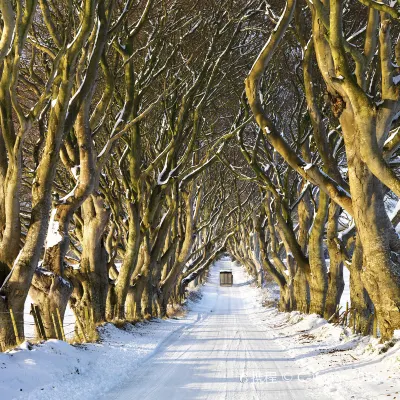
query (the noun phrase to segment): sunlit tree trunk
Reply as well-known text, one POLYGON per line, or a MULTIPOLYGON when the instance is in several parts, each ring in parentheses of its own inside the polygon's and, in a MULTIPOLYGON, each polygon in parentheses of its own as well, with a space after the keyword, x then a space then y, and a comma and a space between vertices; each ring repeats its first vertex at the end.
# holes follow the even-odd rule
MULTIPOLYGON (((93 334, 94 325, 104 322, 106 318, 106 303, 109 289, 108 258, 108 254, 105 248, 104 237, 104 233, 109 219, 110 213, 105 207, 103 199, 97 195, 92 195, 82 204, 82 218, 83 222, 82 233, 82 254, 78 270, 68 271, 68 276, 75 287, 70 300, 71 307, 84 330, 89 334, 93 334), (87 320, 87 315, 90 315, 90 321, 87 320)), ((76 330, 81 329, 77 325, 76 330)))

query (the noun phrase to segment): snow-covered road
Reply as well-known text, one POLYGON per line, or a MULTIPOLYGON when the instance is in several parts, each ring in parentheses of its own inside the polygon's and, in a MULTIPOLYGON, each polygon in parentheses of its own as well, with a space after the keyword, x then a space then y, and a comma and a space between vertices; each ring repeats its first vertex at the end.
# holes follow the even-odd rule
POLYGON ((186 325, 174 332, 158 347, 157 351, 138 368, 133 371, 130 381, 125 385, 105 395, 104 399, 166 399, 170 400, 189 399, 275 399, 326 399, 331 398, 321 393, 321 381, 317 379, 291 356, 282 345, 281 341, 265 328, 265 315, 260 305, 260 300, 255 298, 255 292, 242 268, 235 266, 230 260, 221 261, 212 269, 209 282, 202 288, 203 298, 192 309, 191 313, 197 313, 197 321, 192 324, 186 325), (219 287, 219 268, 233 267, 234 287, 219 287))
POLYGON ((316 315, 305 315, 298 312, 280 313, 274 307, 262 307, 263 297, 274 292, 274 286, 262 289, 253 286, 244 270, 227 259, 214 263, 209 280, 201 289, 202 299, 196 303, 189 301, 187 314, 181 318, 126 324, 121 330, 109 323, 99 328, 100 342, 81 345, 72 345, 62 341, 54 340, 36 344, 25 342, 16 348, 0 355, 0 400, 110 400, 115 399, 134 400, 251 399, 302 399, 367 400, 400 399, 400 337, 384 344, 373 338, 356 335, 347 327, 333 325, 316 315), (234 287, 219 287, 219 269, 233 267, 234 287))

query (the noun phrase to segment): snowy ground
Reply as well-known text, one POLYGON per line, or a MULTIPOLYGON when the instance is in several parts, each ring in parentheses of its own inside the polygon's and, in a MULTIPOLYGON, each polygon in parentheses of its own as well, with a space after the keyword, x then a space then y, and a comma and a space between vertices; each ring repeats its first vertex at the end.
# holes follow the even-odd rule
POLYGON ((26 343, 18 349, 0 356, 0 399, 6 399, 140 399, 277 399, 400 399, 400 342, 392 342, 393 347, 379 345, 374 339, 357 337, 341 327, 334 327, 315 315, 305 316, 295 312, 288 314, 279 313, 274 309, 261 307, 262 291, 254 287, 242 269, 227 260, 217 262, 211 272, 210 280, 202 289, 203 297, 199 302, 190 305, 191 310, 185 318, 151 322, 120 330, 110 325, 101 328, 102 343, 76 347, 57 341, 52 341, 30 348, 26 343), (233 267, 234 287, 220 287, 218 283, 219 268, 233 267))

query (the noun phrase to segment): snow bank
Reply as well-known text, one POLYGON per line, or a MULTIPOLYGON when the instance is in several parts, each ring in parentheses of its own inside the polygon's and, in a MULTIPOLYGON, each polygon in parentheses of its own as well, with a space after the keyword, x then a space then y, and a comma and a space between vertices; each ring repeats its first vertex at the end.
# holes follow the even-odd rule
MULTIPOLYGON (((44 400, 49 399, 96 399, 131 380, 133 375, 144 361, 162 349, 174 332, 185 329, 190 330, 211 314, 216 316, 216 306, 224 299, 227 310, 240 316, 240 310, 235 310, 236 299, 234 295, 240 295, 241 309, 248 317, 253 332, 260 332, 259 341, 263 337, 272 347, 272 355, 279 353, 279 357, 284 360, 289 371, 304 371, 304 376, 311 376, 310 388, 321 387, 321 398, 346 399, 360 399, 399 398, 400 386, 400 332, 396 332, 394 340, 380 345, 377 339, 355 335, 346 327, 332 325, 317 315, 305 315, 298 312, 281 313, 272 307, 263 307, 262 303, 269 289, 261 289, 252 284, 252 280, 243 269, 233 266, 235 270, 240 270, 240 280, 235 274, 231 297, 227 288, 218 295, 218 269, 227 267, 230 260, 224 259, 215 264, 210 281, 202 290, 203 297, 199 303, 187 302, 191 310, 184 318, 154 321, 133 325, 126 325, 126 329, 119 329, 109 323, 100 329, 101 343, 75 346, 55 340, 33 346, 25 343, 14 350, 0 355, 0 398, 5 400, 16 399, 44 400)), ((273 364, 273 357, 264 351, 260 366, 273 364)), ((243 359, 246 366, 251 360, 245 359, 241 352, 238 360, 243 359)), ((248 340, 252 346, 262 342, 248 340)), ((244 366, 239 363, 234 367, 239 370, 244 366)), ((199 294, 195 290, 192 297, 197 298, 199 294)), ((227 326, 232 328, 227 317, 227 326)), ((222 307, 219 312, 223 318, 222 307)), ((222 368, 219 363, 215 368, 222 368)))
POLYGON ((368 399, 372 400, 389 397, 393 399, 399 398, 400 388, 400 339, 396 337, 391 341, 381 345, 378 339, 352 334, 351 329, 340 326, 335 326, 317 315, 306 315, 298 312, 280 313, 273 309, 268 309, 263 324, 273 331, 273 337, 279 337, 282 347, 286 349, 296 362, 300 364, 307 370, 312 372, 315 379, 319 381, 324 391, 338 399, 368 399))
POLYGON ((1 369, 0 382, 0 398, 5 400, 18 399, 41 400, 52 399, 81 399, 84 392, 84 399, 96 399, 119 384, 128 380, 134 368, 155 352, 165 338, 175 331, 194 322, 193 318, 187 317, 179 319, 158 320, 132 325, 127 325, 125 330, 119 329, 109 323, 100 329, 101 343, 74 346, 58 340, 50 340, 42 344, 32 346, 27 341, 14 350, 6 353, 0 353, 0 365, 1 369))

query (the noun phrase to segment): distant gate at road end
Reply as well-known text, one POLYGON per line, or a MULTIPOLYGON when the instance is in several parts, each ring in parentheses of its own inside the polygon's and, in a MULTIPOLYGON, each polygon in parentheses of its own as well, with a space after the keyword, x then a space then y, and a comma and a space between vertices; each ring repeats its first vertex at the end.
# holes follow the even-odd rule
POLYGON ((230 269, 223 269, 225 270, 220 270, 220 286, 232 286, 233 284, 233 279, 232 270, 230 269))

